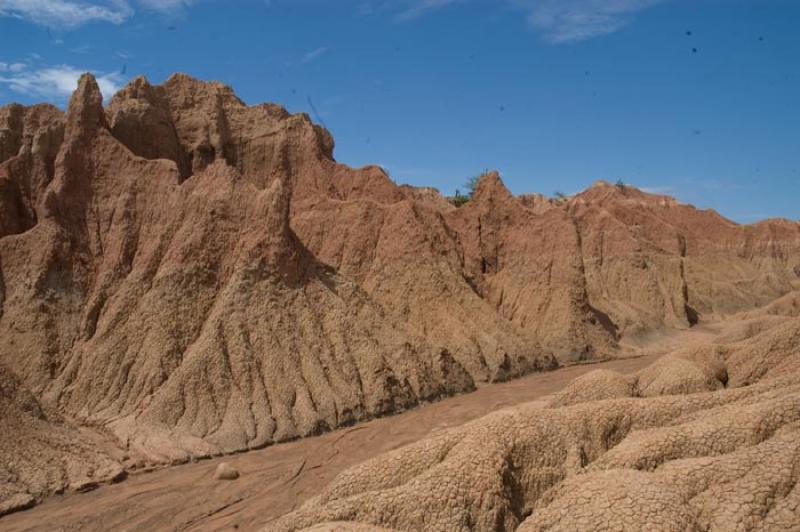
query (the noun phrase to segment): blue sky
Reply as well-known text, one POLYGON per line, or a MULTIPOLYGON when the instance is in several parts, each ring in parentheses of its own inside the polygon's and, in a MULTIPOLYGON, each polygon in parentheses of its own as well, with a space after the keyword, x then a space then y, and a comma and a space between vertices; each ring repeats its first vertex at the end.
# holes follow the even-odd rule
POLYGON ((663 192, 746 223, 769 216, 800 217, 800 0, 51 0, 0 0, 0 103, 50 101, 63 106, 81 71, 94 71, 106 96, 139 73, 158 83, 177 71, 230 84, 247 103, 277 102, 294 112, 307 112, 331 130, 337 142, 336 160, 355 166, 372 163, 383 165, 397 182, 433 186, 448 194, 485 169, 499 169, 512 192, 573 193, 600 179, 624 181, 648 190, 663 192))

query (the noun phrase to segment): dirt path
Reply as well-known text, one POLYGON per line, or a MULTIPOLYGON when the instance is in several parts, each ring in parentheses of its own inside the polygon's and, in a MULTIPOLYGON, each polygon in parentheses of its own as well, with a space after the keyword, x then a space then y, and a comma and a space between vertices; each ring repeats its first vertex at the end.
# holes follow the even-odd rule
POLYGON ((604 368, 629 373, 645 367, 666 350, 686 342, 702 340, 714 334, 708 330, 696 330, 661 340, 640 357, 564 368, 552 372, 535 374, 510 382, 485 386, 473 393, 451 398, 398 415, 375 420, 315 437, 272 446, 261 450, 173 467, 134 476, 119 484, 101 487, 93 492, 52 497, 33 509, 0 518, 0 529, 5 531, 38 530, 254 530, 268 521, 286 513, 317 493, 342 470, 384 452, 416 441, 437 430, 461 424, 499 409, 521 403, 538 400, 561 389, 574 378, 594 369, 604 368), (230 462, 243 475, 236 481, 217 481, 212 477, 215 469, 221 461, 230 462))

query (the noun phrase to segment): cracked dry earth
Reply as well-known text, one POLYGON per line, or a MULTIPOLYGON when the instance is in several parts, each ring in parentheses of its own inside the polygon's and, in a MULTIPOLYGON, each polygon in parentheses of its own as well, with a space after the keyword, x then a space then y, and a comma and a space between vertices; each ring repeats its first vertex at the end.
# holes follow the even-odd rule
MULTIPOLYGON (((316 495, 342 471, 363 461, 494 411, 528 401, 540 400, 544 396, 558 391, 574 378, 600 367, 610 368, 626 374, 639 370, 657 357, 659 353, 646 353, 642 357, 569 367, 551 372, 534 374, 514 381, 485 386, 470 394, 457 396, 394 416, 377 419, 352 427, 259 450, 133 475, 121 483, 104 486, 90 492, 51 497, 32 509, 0 517, 0 529, 14 531, 47 529, 52 530, 255 530, 298 507, 302 502, 316 495), (214 471, 220 462, 230 463, 240 471, 241 477, 232 483, 214 480, 214 471)), ((708 334, 693 330, 693 336, 708 334)))
POLYGON ((7 516, 1 523, 7 530, 110 530, 312 530, 317 531, 426 530, 642 530, 797 530, 800 518, 800 404, 800 318, 768 309, 662 338, 635 358, 570 367, 505 383, 487 385, 476 392, 317 437, 279 445, 240 455, 164 469, 90 492, 53 498, 32 510, 7 516), (234 482, 214 481, 213 472, 220 460, 233 464, 243 475, 234 482))
MULTIPOLYGON (((707 342, 674 350, 642 370, 628 375, 606 369, 584 373, 546 403, 528 403, 496 412, 370 460, 339 474, 322 492, 295 511, 265 526, 264 531, 315 530, 369 530, 371 526, 404 530, 672 530, 676 531, 797 530, 800 526, 800 364, 800 319, 772 320, 766 330, 737 342, 707 342)), ((762 329, 748 323, 729 334, 747 337, 747 331, 762 329)))

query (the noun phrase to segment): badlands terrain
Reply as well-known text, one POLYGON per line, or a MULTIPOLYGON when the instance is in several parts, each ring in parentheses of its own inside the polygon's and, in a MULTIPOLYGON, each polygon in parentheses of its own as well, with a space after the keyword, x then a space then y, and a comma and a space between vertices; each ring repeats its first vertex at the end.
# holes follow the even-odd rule
POLYGON ((380 167, 349 168, 333 160, 334 140, 325 129, 272 103, 248 107, 228 87, 177 74, 158 87, 139 77, 104 104, 93 77, 82 77, 65 113, 50 105, 0 107, 0 516, 0 529, 488 530, 753 530, 798 530, 800 514, 800 223, 780 219, 744 226, 664 196, 601 182, 570 198, 510 194, 497 173, 482 175, 469 201, 458 207, 434 190, 396 185, 380 167), (239 470, 238 480, 216 480, 214 470, 223 461, 239 470))

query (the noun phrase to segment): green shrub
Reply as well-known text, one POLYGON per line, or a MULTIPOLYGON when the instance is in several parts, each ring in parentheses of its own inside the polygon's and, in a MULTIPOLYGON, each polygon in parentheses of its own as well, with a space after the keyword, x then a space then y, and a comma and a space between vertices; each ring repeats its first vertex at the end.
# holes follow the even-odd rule
POLYGON ((472 195, 462 195, 459 189, 456 189, 454 196, 447 198, 450 203, 457 207, 459 207, 465 204, 470 201, 472 195))
POLYGON ((480 176, 473 176, 466 182, 464 186, 465 186, 468 192, 468 198, 472 198, 477 188, 478 183, 480 179, 480 176))

